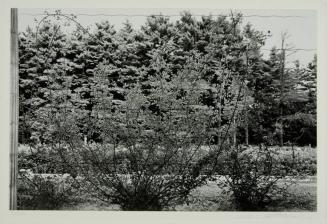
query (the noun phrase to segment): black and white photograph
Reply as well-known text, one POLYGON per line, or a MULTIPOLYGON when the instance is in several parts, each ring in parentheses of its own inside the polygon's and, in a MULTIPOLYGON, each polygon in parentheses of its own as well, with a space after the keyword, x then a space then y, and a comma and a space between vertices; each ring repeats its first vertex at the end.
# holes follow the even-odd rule
POLYGON ((10 7, 10 80, 11 84, 10 115, 10 147, 7 154, 9 161, 8 210, 31 210, 120 212, 124 211, 181 213, 200 212, 220 213, 269 212, 317 213, 318 198, 318 150, 324 150, 318 142, 317 93, 319 64, 318 43, 318 11, 313 9, 247 8, 188 8, 186 2, 184 7, 151 8, 145 7, 103 8, 55 7, 10 7))

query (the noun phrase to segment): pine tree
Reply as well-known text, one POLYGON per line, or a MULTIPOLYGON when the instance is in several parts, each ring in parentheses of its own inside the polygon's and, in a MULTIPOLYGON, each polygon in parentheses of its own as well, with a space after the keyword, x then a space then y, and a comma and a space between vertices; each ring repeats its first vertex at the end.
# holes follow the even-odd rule
POLYGON ((58 59, 62 57, 65 53, 66 40, 66 36, 60 31, 60 27, 56 25, 52 25, 49 21, 44 21, 43 25, 39 28, 37 36, 29 27, 26 32, 20 33, 19 48, 19 55, 20 59, 19 70, 20 118, 20 142, 24 141, 29 142, 32 138, 39 142, 40 132, 45 131, 45 127, 38 123, 37 122, 37 118, 34 112, 52 102, 49 101, 49 95, 51 95, 51 90, 50 86, 55 84, 58 80, 50 74, 47 73, 52 70, 52 66, 56 64, 58 59))

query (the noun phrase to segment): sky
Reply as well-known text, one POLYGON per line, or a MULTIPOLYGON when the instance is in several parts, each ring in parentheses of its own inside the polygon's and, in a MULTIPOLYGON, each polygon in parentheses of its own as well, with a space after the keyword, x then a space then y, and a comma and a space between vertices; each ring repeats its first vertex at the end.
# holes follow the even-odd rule
MULTIPOLYGON (((146 16, 156 14, 169 15, 172 22, 176 21, 182 11, 190 11, 199 20, 201 15, 209 15, 230 14, 231 11, 236 12, 240 12, 244 15, 243 24, 251 23, 255 29, 266 33, 270 32, 271 36, 266 41, 264 49, 270 49, 275 46, 280 49, 281 43, 281 33, 286 31, 288 35, 286 42, 288 47, 299 49, 311 49, 309 50, 299 50, 290 55, 286 54, 287 64, 290 67, 297 58, 304 67, 313 59, 317 46, 317 16, 316 11, 310 10, 264 10, 244 9, 240 10, 228 9, 208 9, 166 8, 153 9, 149 8, 143 9, 138 8, 110 9, 92 9, 88 8, 82 9, 77 9, 68 8, 64 9, 60 9, 63 14, 72 14, 77 15, 77 20, 83 27, 93 27, 96 22, 107 20, 117 29, 121 28, 123 23, 127 21, 131 22, 135 29, 139 29, 145 22, 146 16)), ((35 19, 40 20, 44 17, 43 13, 46 11, 53 14, 57 9, 39 9, 18 9, 18 28, 20 32, 25 30, 29 25, 32 29, 36 27, 35 19)), ((263 51, 264 57, 268 57, 270 51, 263 51)))

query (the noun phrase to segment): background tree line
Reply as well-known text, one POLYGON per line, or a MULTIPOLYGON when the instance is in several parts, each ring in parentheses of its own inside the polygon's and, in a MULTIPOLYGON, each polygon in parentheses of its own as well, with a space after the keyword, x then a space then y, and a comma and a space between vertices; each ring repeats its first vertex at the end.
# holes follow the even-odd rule
MULTIPOLYGON (((137 87, 145 96, 152 96, 157 85, 166 85, 173 88, 179 78, 180 83, 185 83, 178 73, 189 68, 197 73, 193 78, 198 82, 199 103, 195 103, 204 111, 211 110, 213 114, 208 132, 211 136, 209 144, 219 144, 225 136, 226 130, 230 130, 225 140, 235 144, 252 144, 267 143, 272 145, 289 143, 299 145, 316 145, 316 57, 305 67, 301 67, 297 61, 294 66, 285 68, 283 51, 273 48, 268 59, 264 59, 260 50, 268 36, 262 32, 255 30, 250 24, 242 25, 242 15, 212 17, 206 16, 197 21, 190 13, 186 12, 174 23, 164 16, 150 16, 140 30, 135 30, 129 22, 125 23, 123 28, 117 31, 108 21, 98 23, 93 31, 78 28, 69 34, 64 33, 59 25, 47 20, 43 22, 37 33, 30 28, 19 34, 19 142, 24 144, 47 143, 58 130, 48 121, 49 116, 58 123, 72 116, 81 138, 96 142, 104 142, 99 130, 100 120, 98 114, 97 102, 100 98, 118 106, 124 104, 128 99, 128 91, 137 87), (56 117, 58 111, 67 113, 65 117, 56 117), (154 80, 159 74, 160 80, 154 80)), ((166 112, 156 103, 151 103, 150 110, 155 113, 164 115, 166 112)), ((193 88, 186 85, 180 88, 177 99, 187 95, 188 88, 193 88)))

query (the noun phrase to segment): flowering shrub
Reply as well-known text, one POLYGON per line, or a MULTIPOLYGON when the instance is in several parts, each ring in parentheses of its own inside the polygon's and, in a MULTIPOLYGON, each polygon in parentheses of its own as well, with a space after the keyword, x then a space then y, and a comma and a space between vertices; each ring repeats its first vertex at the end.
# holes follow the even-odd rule
POLYGON ((262 150, 254 150, 252 149, 241 152, 234 150, 229 153, 229 159, 224 163, 227 174, 225 177, 225 181, 219 181, 219 186, 225 189, 226 193, 230 193, 233 196, 234 202, 238 210, 254 211, 255 210, 264 210, 266 206, 287 193, 287 188, 292 182, 282 184, 279 182, 292 172, 290 171, 288 167, 281 165, 271 151, 266 148, 262 150))
POLYGON ((61 208, 65 204, 72 202, 72 197, 75 191, 74 180, 70 175, 66 174, 62 175, 50 174, 35 174, 30 170, 26 170, 22 169, 19 174, 18 181, 17 196, 18 194, 18 209, 27 210, 25 209, 48 210, 57 209, 61 208))

